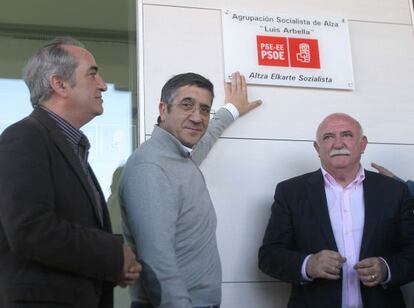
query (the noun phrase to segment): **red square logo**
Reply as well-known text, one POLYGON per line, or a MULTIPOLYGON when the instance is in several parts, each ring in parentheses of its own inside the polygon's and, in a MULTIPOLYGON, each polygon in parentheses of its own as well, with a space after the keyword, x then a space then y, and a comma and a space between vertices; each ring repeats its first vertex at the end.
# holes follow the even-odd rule
POLYGON ((320 69, 319 51, 318 40, 314 39, 294 38, 289 38, 289 55, 290 59, 291 67, 314 68, 320 69))
POLYGON ((259 65, 272 66, 289 66, 287 39, 286 37, 262 36, 257 36, 258 63, 259 65))

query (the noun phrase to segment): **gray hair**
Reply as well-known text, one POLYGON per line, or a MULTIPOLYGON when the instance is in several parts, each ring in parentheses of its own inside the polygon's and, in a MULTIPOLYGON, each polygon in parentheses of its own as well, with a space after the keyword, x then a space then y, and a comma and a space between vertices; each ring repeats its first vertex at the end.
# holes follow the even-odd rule
POLYGON ((37 107, 37 106, 51 97, 52 89, 49 82, 49 78, 52 76, 59 76, 69 83, 72 88, 76 83, 74 73, 78 63, 74 57, 61 46, 64 45, 70 45, 84 48, 84 46, 77 40, 71 37, 58 37, 47 43, 38 50, 29 60, 23 70, 23 78, 30 91, 30 99, 33 107, 37 107))
POLYGON ((205 89, 211 94, 212 100, 214 97, 214 86, 209 80, 204 77, 200 75, 195 73, 190 72, 176 75, 169 79, 163 87, 161 93, 161 101, 167 104, 171 103, 177 95, 180 88, 186 86, 196 86, 200 88, 205 89))

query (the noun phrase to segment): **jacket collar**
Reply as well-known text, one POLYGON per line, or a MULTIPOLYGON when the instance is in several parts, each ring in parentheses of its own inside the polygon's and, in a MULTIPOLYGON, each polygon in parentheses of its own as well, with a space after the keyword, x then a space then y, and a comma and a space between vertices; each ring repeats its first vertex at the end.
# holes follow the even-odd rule
MULTIPOLYGON (((310 175, 308 179, 307 192, 308 197, 318 223, 327 242, 329 247, 327 249, 338 251, 333 232, 330 220, 325 191, 323 176, 321 170, 318 170, 310 175)), ((377 206, 378 202, 377 198, 378 188, 371 172, 365 170, 365 178, 363 182, 364 204, 365 215, 364 226, 361 244, 360 255, 361 259, 367 256, 370 240, 375 234, 378 222, 382 214, 377 206)))
MULTIPOLYGON (((96 203, 92 189, 86 177, 85 171, 82 167, 80 160, 76 154, 73 148, 70 144, 61 130, 57 125, 55 121, 50 117, 46 111, 40 108, 35 108, 29 116, 36 119, 40 124, 46 128, 49 133, 49 135, 56 146, 69 165, 73 170, 78 179, 82 185, 88 196, 92 207, 95 213, 96 218, 99 224, 99 215, 97 211, 97 206, 102 206, 94 204, 96 203)), ((99 185, 97 185, 99 193, 101 190, 99 185)), ((102 194, 101 199, 103 200, 102 194)))
POLYGON ((152 135, 161 145, 163 147, 167 147, 173 149, 175 153, 184 158, 188 158, 191 156, 191 152, 185 147, 183 145, 176 137, 164 129, 160 127, 157 125, 155 125, 154 128, 152 135))

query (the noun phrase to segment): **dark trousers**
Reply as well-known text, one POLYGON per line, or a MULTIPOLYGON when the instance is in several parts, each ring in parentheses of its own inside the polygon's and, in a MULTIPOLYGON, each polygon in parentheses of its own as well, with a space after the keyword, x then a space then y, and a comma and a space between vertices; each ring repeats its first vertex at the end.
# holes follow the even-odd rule
POLYGON ((155 308, 150 304, 146 303, 132 302, 130 308, 155 308))
MULTIPOLYGON (((130 308, 155 308, 150 304, 146 303, 132 302, 130 308)), ((195 307, 193 308, 220 308, 220 306, 218 305, 214 305, 212 306, 195 307)))

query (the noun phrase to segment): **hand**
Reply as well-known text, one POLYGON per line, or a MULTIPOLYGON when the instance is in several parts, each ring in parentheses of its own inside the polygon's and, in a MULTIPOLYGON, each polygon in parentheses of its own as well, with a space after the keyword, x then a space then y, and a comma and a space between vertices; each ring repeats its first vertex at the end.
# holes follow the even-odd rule
POLYGON ((252 102, 248 102, 247 89, 245 77, 238 72, 232 73, 231 83, 225 83, 225 102, 231 103, 238 109, 240 116, 261 105, 262 101, 258 100, 252 102))
POLYGON ((371 163, 371 166, 378 171, 378 173, 391 177, 395 177, 395 174, 390 171, 382 166, 375 163, 371 163))
POLYGON ((321 278, 333 280, 336 280, 340 278, 340 272, 343 265, 346 261, 346 258, 343 257, 337 252, 329 250, 323 250, 319 252, 310 256, 306 265, 306 273, 312 278, 321 278))
POLYGON ((354 268, 357 272, 360 280, 365 286, 369 287, 373 287, 385 281, 388 275, 388 270, 386 265, 382 259, 377 257, 367 258, 362 260, 355 265, 354 268))
POLYGON ((142 270, 142 266, 137 262, 136 257, 132 250, 131 251, 130 247, 124 244, 123 247, 124 262, 123 267, 123 274, 120 281, 118 283, 121 287, 125 287, 128 285, 132 285, 139 277, 142 270))

